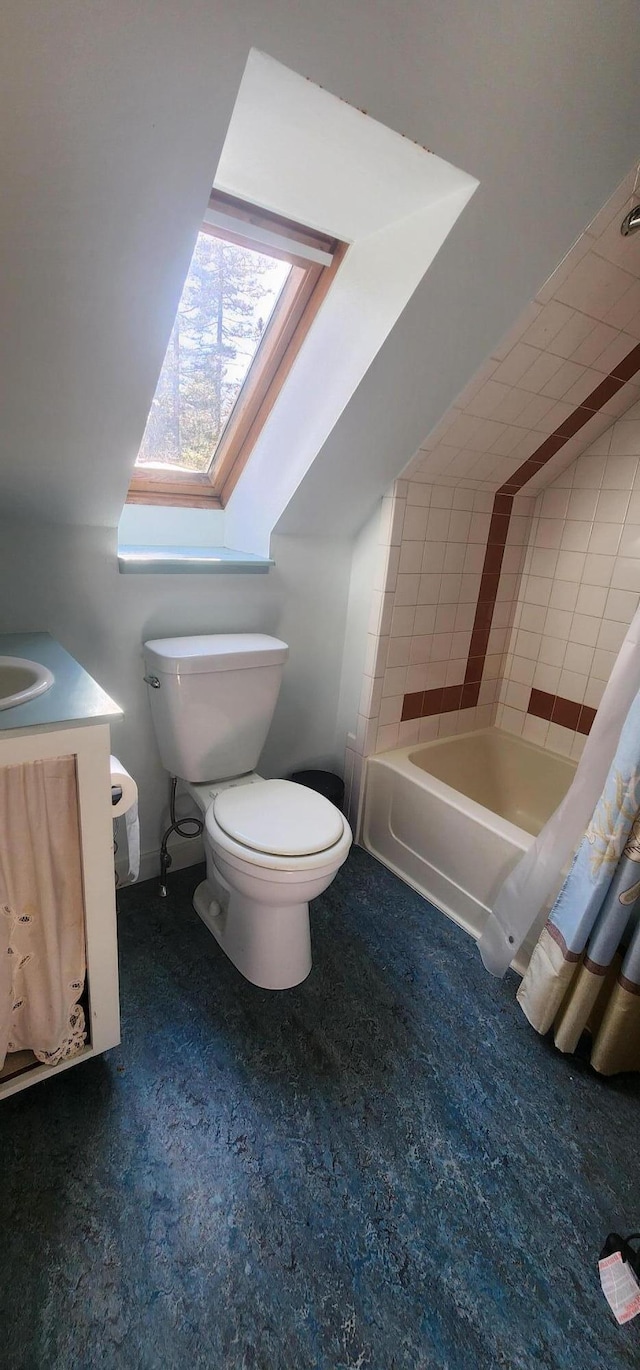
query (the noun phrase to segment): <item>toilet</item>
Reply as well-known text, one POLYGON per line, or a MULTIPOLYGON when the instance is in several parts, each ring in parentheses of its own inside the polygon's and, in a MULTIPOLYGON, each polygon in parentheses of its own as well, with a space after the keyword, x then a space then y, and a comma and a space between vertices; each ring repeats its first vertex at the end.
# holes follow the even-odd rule
POLYGON ((204 816, 206 879, 194 891, 194 908, 238 970, 252 983, 266 989, 289 989, 305 979, 312 967, 309 902, 325 890, 347 858, 353 834, 340 811, 323 796, 287 780, 262 778, 254 772, 270 727, 288 654, 288 644, 264 634, 239 633, 162 639, 145 642, 144 653, 152 717, 162 763, 170 774, 181 779, 204 816))

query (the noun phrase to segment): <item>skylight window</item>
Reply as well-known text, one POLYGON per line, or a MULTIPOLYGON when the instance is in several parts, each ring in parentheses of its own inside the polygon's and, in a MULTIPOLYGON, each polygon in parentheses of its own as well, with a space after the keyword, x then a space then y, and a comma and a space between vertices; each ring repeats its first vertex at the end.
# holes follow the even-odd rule
POLYGON ((343 244, 214 191, 198 237, 136 463, 128 498, 131 502, 224 507, 268 415, 343 254, 343 244))

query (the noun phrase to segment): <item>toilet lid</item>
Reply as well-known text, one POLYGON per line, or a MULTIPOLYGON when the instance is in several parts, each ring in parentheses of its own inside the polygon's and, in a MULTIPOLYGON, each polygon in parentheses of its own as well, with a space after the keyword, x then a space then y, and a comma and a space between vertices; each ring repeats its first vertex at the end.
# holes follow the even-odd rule
POLYGON ((214 800, 213 809, 216 822, 227 835, 248 848, 265 853, 292 857, 316 854, 334 846, 344 834, 344 821, 339 811, 328 799, 305 787, 286 780, 268 780, 260 783, 229 788, 219 793, 214 800))

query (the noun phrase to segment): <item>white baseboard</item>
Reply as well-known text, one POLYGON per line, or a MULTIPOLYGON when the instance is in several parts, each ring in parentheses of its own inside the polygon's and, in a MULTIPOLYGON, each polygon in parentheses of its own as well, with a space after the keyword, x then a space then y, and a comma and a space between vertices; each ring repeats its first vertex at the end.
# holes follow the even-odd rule
MULTIPOLYGON (((186 868, 204 861, 204 850, 202 838, 198 838, 169 841, 169 850, 171 857, 171 865, 169 873, 186 868)), ((160 850, 158 848, 151 851, 141 853, 140 872, 137 883, 158 877, 160 872, 160 850)), ((119 847, 123 855, 118 854, 115 864, 119 882, 118 889, 123 888, 130 882, 127 880, 128 864, 126 849, 126 836, 119 847)))

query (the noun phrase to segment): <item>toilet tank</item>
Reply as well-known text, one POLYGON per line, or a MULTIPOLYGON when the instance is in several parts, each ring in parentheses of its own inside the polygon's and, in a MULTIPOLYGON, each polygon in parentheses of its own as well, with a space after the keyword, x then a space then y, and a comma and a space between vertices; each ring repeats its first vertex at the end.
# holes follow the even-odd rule
POLYGON ((162 763, 170 774, 195 783, 220 780, 248 773, 255 769, 272 720, 288 650, 287 643, 263 634, 240 633, 159 639, 145 642, 144 653, 152 717, 162 763))

